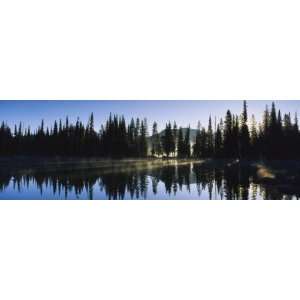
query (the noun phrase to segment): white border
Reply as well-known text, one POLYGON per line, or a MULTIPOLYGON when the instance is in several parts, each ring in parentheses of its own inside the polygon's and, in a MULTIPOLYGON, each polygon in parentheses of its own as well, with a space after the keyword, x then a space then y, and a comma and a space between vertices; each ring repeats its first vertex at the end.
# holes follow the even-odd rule
MULTIPOLYGON (((299 77, 300 64, 299 19, 299 5, 297 1, 245 0, 176 1, 166 0, 143 1, 139 0, 82 1, 60 0, 47 1, 35 0, 2 0, 0 6, 0 99, 129 99, 270 100, 300 100, 299 77)), ((233 299, 299 299, 299 206, 298 201, 272 202, 213 202, 205 201, 137 202, 73 202, 5 201, 0 203, 0 298, 7 300, 73 299, 128 299, 132 300, 149 299, 233 299)))

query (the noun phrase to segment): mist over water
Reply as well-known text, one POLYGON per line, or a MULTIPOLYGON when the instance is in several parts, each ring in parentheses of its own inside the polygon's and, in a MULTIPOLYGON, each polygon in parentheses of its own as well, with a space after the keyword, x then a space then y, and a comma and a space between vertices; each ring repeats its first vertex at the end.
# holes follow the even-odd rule
POLYGON ((197 199, 222 200, 233 199, 237 200, 288 199, 298 199, 300 195, 299 191, 290 189, 285 190, 275 185, 261 183, 254 168, 229 164, 216 166, 203 164, 198 161, 172 161, 112 161, 57 164, 42 166, 15 168, 0 171, 0 199, 80 199, 84 200, 93 199, 103 200, 108 199, 138 199, 142 200, 167 199, 197 199))

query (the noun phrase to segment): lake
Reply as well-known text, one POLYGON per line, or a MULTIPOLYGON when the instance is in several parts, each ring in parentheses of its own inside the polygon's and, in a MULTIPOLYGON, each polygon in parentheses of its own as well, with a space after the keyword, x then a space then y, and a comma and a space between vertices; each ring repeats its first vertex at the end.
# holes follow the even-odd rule
POLYGON ((299 185, 289 185, 262 179, 272 179, 274 175, 262 178, 257 167, 250 164, 244 165, 237 163, 210 163, 193 161, 161 160, 121 160, 117 161, 109 160, 87 160, 71 161, 56 161, 17 163, 8 163, 0 168, 0 199, 48 199, 52 200, 67 199, 78 199, 87 200, 97 199, 101 200, 110 199, 137 199, 141 200, 170 199, 188 199, 211 200, 246 199, 253 200, 276 199, 300 199, 299 185))

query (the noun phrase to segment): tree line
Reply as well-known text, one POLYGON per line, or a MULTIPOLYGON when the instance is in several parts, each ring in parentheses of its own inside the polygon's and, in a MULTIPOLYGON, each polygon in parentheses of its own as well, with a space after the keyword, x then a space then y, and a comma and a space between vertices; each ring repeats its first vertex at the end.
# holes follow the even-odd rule
POLYGON ((85 126, 78 118, 75 124, 70 123, 68 117, 64 120, 55 121, 52 127, 46 127, 43 120, 38 128, 34 131, 29 128, 23 128, 21 123, 12 130, 4 121, 0 125, 0 156, 20 155, 47 156, 93 156, 117 158, 132 157, 142 158, 150 156, 155 157, 204 158, 287 159, 300 158, 300 136, 297 113, 293 118, 290 113, 282 115, 280 110, 276 110, 274 101, 270 108, 266 106, 261 122, 257 123, 253 114, 249 121, 247 103, 244 101, 241 115, 235 115, 228 109, 224 119, 216 120, 209 117, 207 128, 198 123, 195 141, 191 142, 190 136, 191 128, 177 128, 177 124, 168 122, 163 132, 159 133, 157 123, 153 122, 151 139, 149 137, 147 119, 132 119, 127 125, 124 116, 111 115, 98 133, 94 127, 94 116, 92 112, 85 126))
POLYGON ((253 114, 249 121, 248 116, 247 101, 244 101, 241 115, 235 115, 228 109, 223 121, 222 117, 218 122, 215 118, 214 125, 210 115, 207 128, 203 127, 199 121, 197 131, 194 143, 190 143, 190 127, 186 128, 184 135, 182 127, 178 130, 175 123, 172 131, 170 122, 167 124, 164 134, 159 142, 159 136, 155 130, 152 131, 155 138, 153 144, 153 153, 155 153, 155 149, 161 149, 160 142, 166 156, 175 156, 181 158, 216 158, 261 159, 291 159, 300 158, 300 135, 298 123, 298 118, 296 112, 293 121, 290 113, 282 115, 280 110, 276 110, 275 103, 273 102, 270 109, 266 106, 261 123, 257 123, 253 114))
POLYGON ((34 132, 29 128, 23 128, 21 123, 15 127, 13 132, 7 124, 2 122, 0 129, 0 155, 4 156, 17 155, 52 156, 72 156, 89 157, 93 156, 122 158, 123 157, 146 157, 148 148, 147 141, 147 119, 141 120, 138 117, 135 121, 133 118, 127 127, 124 117, 115 116, 110 115, 104 126, 102 125, 100 131, 96 132, 94 125, 94 116, 92 112, 86 125, 83 124, 78 118, 75 124, 70 123, 67 116, 65 121, 59 120, 59 122, 55 121, 51 128, 45 127, 43 119, 40 125, 34 132))

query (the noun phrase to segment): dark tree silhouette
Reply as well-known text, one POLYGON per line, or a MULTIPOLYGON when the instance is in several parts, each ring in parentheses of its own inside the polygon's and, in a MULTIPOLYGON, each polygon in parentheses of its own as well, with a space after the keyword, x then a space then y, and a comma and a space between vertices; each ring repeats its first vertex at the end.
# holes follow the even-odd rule
POLYGON ((170 155, 170 154, 175 152, 175 148, 173 132, 170 121, 169 123, 166 124, 166 126, 163 138, 162 139, 162 143, 164 152, 168 158, 170 155))
POLYGON ((196 159, 197 158, 201 157, 201 126, 200 122, 198 122, 197 131, 195 142, 195 144, 193 146, 193 155, 196 159))
POLYGON ((183 158, 185 156, 184 141, 182 128, 180 126, 178 134, 177 147, 177 155, 179 158, 183 158))
POLYGON ((189 126, 186 131, 184 141, 184 157, 186 158, 190 158, 191 156, 190 138, 190 126, 189 126))
MULTIPOLYGON (((245 157, 249 157, 250 151, 250 136, 248 127, 247 123, 248 119, 247 106, 246 101, 244 101, 243 106, 243 112, 241 118, 240 138, 240 157, 244 158, 245 157)), ((236 120, 237 122, 239 121, 237 120, 236 120)))
POLYGON ((187 158, 192 157, 199 158, 270 159, 300 159, 300 135, 297 113, 292 118, 290 113, 283 114, 276 110, 275 103, 272 103, 271 110, 266 106, 261 123, 257 123, 253 115, 248 125, 248 114, 246 101, 244 101, 241 116, 233 115, 229 109, 224 120, 215 120, 213 128, 211 115, 209 116, 207 129, 198 125, 195 140, 191 141, 191 127, 177 129, 177 123, 167 122, 164 132, 158 133, 157 122, 153 123, 152 136, 148 137, 147 119, 132 119, 127 126, 124 116, 110 115, 105 124, 100 126, 100 131, 96 132, 93 112, 90 116, 85 126, 78 117, 74 125, 67 116, 64 122, 55 120, 52 126, 46 126, 43 119, 36 130, 25 128, 21 122, 17 124, 11 129, 4 121, 0 125, 0 156, 43 156, 76 157, 90 157, 94 156, 116 158, 130 157, 135 158, 144 158, 151 154, 159 157, 163 156, 170 157, 187 158))

